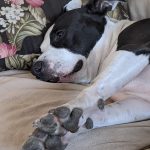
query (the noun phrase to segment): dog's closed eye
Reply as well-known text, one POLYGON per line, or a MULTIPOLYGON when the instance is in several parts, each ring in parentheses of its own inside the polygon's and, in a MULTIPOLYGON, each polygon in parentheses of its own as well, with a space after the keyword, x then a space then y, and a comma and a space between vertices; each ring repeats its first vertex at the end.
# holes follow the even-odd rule
POLYGON ((55 32, 55 38, 54 38, 56 42, 57 42, 65 36, 65 30, 59 30, 55 32))

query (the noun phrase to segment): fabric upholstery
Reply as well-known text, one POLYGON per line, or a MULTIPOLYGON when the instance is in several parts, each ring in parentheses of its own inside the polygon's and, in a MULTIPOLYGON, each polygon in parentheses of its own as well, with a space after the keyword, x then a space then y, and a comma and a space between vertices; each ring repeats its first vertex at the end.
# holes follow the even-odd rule
MULTIPOLYGON (((0 150, 20 150, 22 144, 25 140, 30 134, 33 130, 32 126, 32 122, 40 116, 47 112, 50 109, 65 103, 70 100, 74 99, 85 86, 73 84, 55 84, 43 82, 36 79, 28 72, 22 71, 9 71, 0 73, 0 150)), ((150 144, 150 121, 144 121, 140 122, 122 125, 118 125, 110 127, 106 127, 98 129, 76 136, 71 142, 66 150, 137 150, 141 148, 150 144)))
POLYGON ((130 13, 131 19, 136 21, 139 20, 146 18, 150 18, 150 11, 149 7, 150 5, 150 1, 148 0, 128 0, 128 4, 130 13))

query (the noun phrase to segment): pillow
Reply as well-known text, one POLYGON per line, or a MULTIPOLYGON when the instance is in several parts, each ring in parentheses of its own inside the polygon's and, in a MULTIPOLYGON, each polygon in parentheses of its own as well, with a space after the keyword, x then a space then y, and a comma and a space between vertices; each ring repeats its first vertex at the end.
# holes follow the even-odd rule
POLYGON ((124 2, 118 2, 116 6, 112 11, 108 12, 107 16, 108 14, 108 16, 117 20, 129 19, 130 18, 129 15, 128 5, 127 0, 124 0, 124 2))
MULTIPOLYGON (((0 59, 0 71, 3 71, 11 69, 25 70, 29 70, 36 59, 41 53, 40 48, 41 43, 47 30, 54 21, 63 11, 64 6, 71 0, 1 0, 0 3, 0 59)), ((127 3, 126 2, 122 3, 118 3, 114 10, 108 13, 108 16, 119 20, 124 19, 128 19, 127 7, 127 3)))
POLYGON ((63 11, 63 7, 70 1, 68 0, 15 0, 1 0, 0 3, 0 59, 0 71, 2 71, 10 69, 30 69, 31 66, 33 61, 37 58, 37 54, 41 54, 40 47, 41 43, 43 39, 45 33, 47 29, 54 21, 63 11))

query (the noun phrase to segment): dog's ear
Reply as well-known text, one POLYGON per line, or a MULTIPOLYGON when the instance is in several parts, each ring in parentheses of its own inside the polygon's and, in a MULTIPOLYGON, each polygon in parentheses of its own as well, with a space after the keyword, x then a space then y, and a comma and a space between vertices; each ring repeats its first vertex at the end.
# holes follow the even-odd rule
POLYGON ((81 8, 82 4, 82 0, 69 0, 71 1, 67 3, 64 7, 65 11, 69 11, 74 9, 81 8))
POLYGON ((88 8, 89 12, 93 13, 97 13, 104 14, 104 15, 109 11, 111 11, 118 2, 125 2, 125 0, 90 0, 90 2, 85 6, 88 8))

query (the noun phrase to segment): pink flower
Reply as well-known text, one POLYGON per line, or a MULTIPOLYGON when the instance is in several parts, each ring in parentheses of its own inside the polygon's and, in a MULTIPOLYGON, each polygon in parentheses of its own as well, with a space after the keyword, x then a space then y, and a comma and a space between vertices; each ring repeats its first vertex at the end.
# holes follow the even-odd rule
POLYGON ((0 46, 0 58, 6 58, 4 57, 14 56, 12 55, 16 54, 16 46, 9 44, 1 43, 0 46))
POLYGON ((16 5, 20 5, 24 4, 24 0, 10 0, 11 3, 16 5))
POLYGON ((27 0, 25 1, 33 7, 39 7, 43 5, 44 3, 44 1, 42 0, 27 0))

